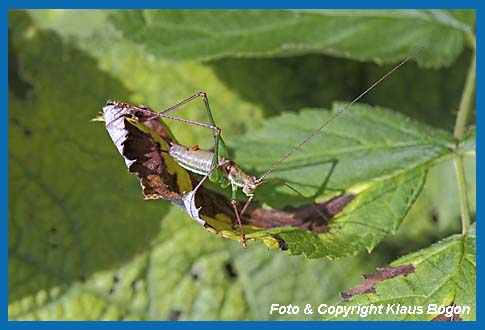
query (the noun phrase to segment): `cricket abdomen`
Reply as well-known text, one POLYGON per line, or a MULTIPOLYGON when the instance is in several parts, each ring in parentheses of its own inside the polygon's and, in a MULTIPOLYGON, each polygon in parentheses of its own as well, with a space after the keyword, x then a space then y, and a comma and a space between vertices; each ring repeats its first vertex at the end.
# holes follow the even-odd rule
MULTIPOLYGON (((213 152, 205 150, 201 150, 197 148, 191 148, 186 146, 175 144, 171 144, 169 151, 169 155, 180 165, 187 170, 198 174, 205 175, 210 171, 214 155, 213 152)), ((221 157, 219 157, 219 163, 226 161, 221 157)))

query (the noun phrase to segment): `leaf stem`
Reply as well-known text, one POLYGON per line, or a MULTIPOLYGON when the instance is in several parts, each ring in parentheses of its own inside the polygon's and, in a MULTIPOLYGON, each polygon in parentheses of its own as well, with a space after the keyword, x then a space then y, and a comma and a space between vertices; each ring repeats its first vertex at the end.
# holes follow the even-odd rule
POLYGON ((466 188, 465 174, 463 164, 462 156, 456 153, 454 157, 454 162, 457 178, 458 187, 460 199, 461 216, 462 228, 462 234, 466 236, 469 232, 470 224, 470 219, 469 206, 466 188))
MULTIPOLYGON (((454 135, 458 142, 461 140, 465 130, 468 117, 472 103, 475 90, 476 70, 476 51, 474 49, 465 84, 461 99, 454 130, 454 135)), ((464 235, 468 234, 470 226, 470 220, 469 205, 466 187, 465 171, 464 170, 462 156, 457 147, 455 151, 454 158, 455 171, 456 171, 460 202, 461 213, 462 231, 464 235)))
POLYGON ((454 132, 454 136, 459 140, 460 140, 465 130, 467 120, 470 110, 472 102, 475 89, 476 71, 476 53, 474 50, 472 57, 467 76, 467 78, 460 102, 459 109, 456 120, 454 132))

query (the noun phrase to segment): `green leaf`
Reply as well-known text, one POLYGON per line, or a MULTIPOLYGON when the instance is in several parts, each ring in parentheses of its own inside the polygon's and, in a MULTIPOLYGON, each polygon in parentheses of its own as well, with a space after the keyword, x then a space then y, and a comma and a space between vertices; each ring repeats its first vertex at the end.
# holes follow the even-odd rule
MULTIPOLYGON (((99 112, 107 99, 118 99, 162 110, 201 89, 208 92, 217 122, 223 129, 225 139, 239 152, 240 148, 234 138, 250 127, 254 130, 260 127, 263 117, 286 109, 285 88, 274 94, 274 84, 284 82, 275 75, 251 66, 255 63, 248 59, 241 71, 254 77, 254 81, 241 81, 246 89, 236 88, 220 76, 220 70, 232 74, 227 67, 215 71, 218 61, 208 65, 167 63, 158 56, 148 54, 144 45, 114 29, 105 19, 107 11, 34 11, 28 12, 37 19, 33 22, 14 10, 9 15, 9 319, 158 319, 310 319, 302 315, 295 317, 268 315, 268 307, 277 299, 281 304, 332 303, 337 301, 337 293, 357 284, 359 274, 366 273, 387 262, 391 252, 381 251, 336 261, 307 260, 276 251, 269 251, 261 244, 253 244, 244 252, 239 243, 221 239, 204 230, 181 211, 169 207, 167 201, 143 201, 139 183, 127 171, 102 125, 93 124, 90 120, 99 112), (279 100, 270 106, 242 92, 267 79, 271 82, 258 89, 279 100), (40 27, 47 27, 59 34, 43 31, 40 27), (307 283, 319 283, 318 291, 307 283)), ((413 198, 429 164, 404 170, 392 180, 368 183, 352 203, 357 203, 368 188, 381 202, 392 201, 392 209, 403 211, 413 198), (394 188, 401 182, 400 188, 409 199, 406 203, 392 198, 385 191, 386 181, 394 188)), ((301 74, 293 83, 302 87, 292 95, 291 108, 298 109, 304 105, 321 106, 319 95, 312 99, 313 104, 304 103, 320 91, 304 80, 305 75, 326 70, 302 65, 308 57, 294 57, 289 67, 283 59, 264 59, 270 66, 276 62, 289 69, 286 80, 295 78, 294 69, 301 74)), ((334 99, 350 99, 359 92, 366 79, 360 74, 351 77, 351 83, 336 71, 330 79, 339 80, 330 93, 322 92, 327 102, 334 99)), ((210 148, 212 136, 205 130, 170 123, 170 127, 183 143, 210 148)), ((424 88, 417 82, 412 85, 423 91, 414 100, 423 100, 423 113, 435 108, 445 112, 457 102, 428 103, 440 97, 442 91, 431 86, 424 88)), ((281 189, 266 197, 268 190, 259 193, 261 199, 274 206, 277 197, 282 197, 281 205, 305 202, 281 189)), ((193 104, 179 113, 185 118, 206 121, 201 104, 193 104)), ((322 200, 333 192, 318 192, 305 181, 299 187, 322 200)), ((440 88, 460 84, 459 69, 453 79, 441 80, 440 88)), ((350 67, 347 73, 366 70, 351 61, 332 59, 350 67)), ((451 15, 464 24, 474 25, 468 14, 459 16, 452 10, 451 15)), ((373 240, 378 239, 374 232, 363 232, 373 240)), ((430 72, 416 69, 417 73, 426 75, 430 72)), ((255 173, 268 169, 263 165, 255 173)), ((312 243, 305 237, 309 249, 312 243)), ((332 253, 343 253, 339 248, 332 253)))
MULTIPOLYGON (((261 106, 246 100, 225 85, 208 66, 197 64, 174 64, 161 61, 121 35, 105 17, 112 11, 106 10, 33 10, 29 12, 37 26, 54 30, 67 42, 74 42, 81 49, 95 58, 100 68, 122 82, 131 93, 129 99, 106 95, 106 99, 118 99, 139 105, 143 104, 160 111, 169 107, 201 90, 207 93, 212 107, 218 114, 231 113, 231 116, 218 115, 215 119, 217 124, 224 128, 224 138, 230 140, 235 136, 242 134, 250 126, 262 119, 261 106), (88 21, 86 29, 72 29, 73 25, 85 25, 88 21)), ((199 144, 201 148, 212 148, 213 140, 211 132, 205 128, 191 127, 184 123, 169 121, 170 129, 180 142, 189 145, 199 144)), ((206 122, 207 118, 202 101, 198 100, 185 105, 176 115, 193 121, 206 122)))
POLYGON ((476 14, 475 10, 446 10, 447 15, 451 16, 452 17, 459 22, 460 22, 467 26, 470 31, 475 31, 476 18, 476 14))
MULTIPOLYGON (((193 65, 187 67, 192 74, 188 75, 184 73, 185 66, 167 64, 164 60, 146 55, 138 45, 123 37, 108 21, 104 21, 111 11, 88 10, 80 12, 75 10, 33 10, 29 12, 39 26, 55 30, 70 42, 74 41, 84 50, 99 59, 101 67, 122 80, 135 94, 133 99, 156 109, 167 107, 200 89, 209 92, 217 122, 224 130, 224 134, 228 141, 248 127, 259 125, 261 118, 259 111, 264 111, 265 116, 272 116, 284 111, 301 109, 307 107, 330 107, 334 100, 350 100, 391 69, 391 65, 385 66, 359 62, 317 54, 293 57, 239 58, 226 58, 208 63, 208 67, 193 65), (229 111, 235 116, 234 120, 227 121, 222 114, 229 111), (254 88, 262 83, 265 88, 254 88), (77 26, 86 26, 82 29, 73 29, 77 26)), ((381 105, 405 113, 413 118, 452 131, 455 111, 459 104, 467 68, 470 60, 470 51, 464 51, 453 66, 436 70, 430 69, 424 70, 411 62, 362 99, 365 103, 381 105)), ((191 139, 187 144, 201 143, 209 134, 199 134, 194 130, 188 134, 185 126, 177 136, 197 134, 197 139, 191 139)), ((187 118, 205 120, 203 112, 188 108, 180 113, 187 113, 187 118)), ((449 11, 454 15, 462 11, 449 11)))
MULTIPOLYGON (((345 293, 344 297, 352 297, 350 301, 341 303, 340 306, 354 306, 384 305, 382 314, 370 315, 364 318, 354 314, 344 318, 348 320, 429 320, 438 316, 431 305, 446 306, 454 305, 462 307, 470 306, 469 313, 460 314, 459 317, 464 320, 475 320, 476 316, 476 239, 475 235, 466 236, 454 235, 425 249, 401 258, 390 264, 390 266, 403 270, 405 266, 408 271, 395 274, 385 277, 381 276, 375 283, 370 283, 376 276, 368 276, 364 283, 345 293), (397 310, 399 305, 411 310, 416 306, 422 306, 422 312, 415 314, 407 312, 400 314, 385 313, 389 305, 392 310, 397 310)), ((345 319, 341 316, 333 319, 345 319)), ((387 266, 381 273, 386 272, 387 266)))
MULTIPOLYGON (((433 162, 451 153, 455 144, 452 136, 443 131, 430 128, 388 110, 355 104, 349 111, 345 112, 276 169, 269 177, 288 183, 310 198, 324 200, 344 192, 358 195, 347 207, 330 222, 330 232, 318 235, 307 232, 292 231, 279 233, 288 245, 290 252, 314 258, 323 256, 336 257, 358 253, 364 249, 370 250, 387 235, 395 231, 421 190, 427 170, 433 162)), ((315 110, 302 110, 299 114, 287 114, 268 121, 262 129, 247 134, 245 138, 240 139, 235 159, 252 173, 262 173, 289 151, 291 146, 298 144, 331 116, 330 112, 315 110)), ((277 208, 303 200, 296 195, 290 194, 284 186, 270 192, 267 184, 260 193, 262 200, 277 208)), ((344 104, 337 104, 334 108, 334 113, 340 110, 344 104)))
MULTIPOLYGON (((337 262, 308 261, 302 258, 290 258, 278 251, 270 252, 261 244, 254 244, 246 252, 238 242, 223 239, 207 232, 167 201, 144 201, 138 181, 129 174, 102 124, 91 122, 108 98, 130 99, 131 92, 117 79, 98 68, 98 62, 54 33, 41 30, 22 12, 12 11, 9 16, 9 167, 9 298, 8 316, 10 320, 29 319, 43 320, 196 319, 280 319, 286 317, 268 314, 267 307, 276 299, 283 304, 325 301, 337 301, 338 292, 357 280, 360 274, 376 267, 383 262, 379 257, 356 257, 337 262), (305 283, 318 280, 323 289, 317 293, 305 283), (345 270, 347 277, 339 276, 345 270)), ((196 76, 203 80, 212 81, 211 88, 220 91, 218 95, 234 107, 239 114, 254 115, 253 111, 242 111, 249 106, 233 101, 237 98, 211 76, 210 71, 199 66, 185 66, 171 69, 162 65, 144 63, 142 53, 133 52, 118 45, 117 51, 130 55, 128 60, 120 56, 111 73, 124 77, 131 88, 141 91, 151 74, 166 71, 173 84, 173 90, 168 80, 162 90, 153 87, 148 93, 150 97, 171 100, 171 95, 185 94, 190 89, 189 78, 196 76), (138 71, 136 76, 126 76, 129 70, 122 66, 134 64, 138 71)), ((193 136, 186 131, 181 137, 189 139, 193 136)))
POLYGON ((112 15, 112 22, 128 38, 144 46, 157 57, 174 61, 190 60, 194 61, 207 60, 225 57, 258 57, 298 55, 312 53, 321 53, 359 60, 372 60, 376 62, 395 62, 408 56, 421 47, 427 47, 417 60, 422 65, 430 67, 446 66, 453 62, 462 50, 464 35, 474 33, 471 28, 445 11, 389 10, 360 11, 332 10, 305 11, 259 10, 244 11, 230 10, 221 10, 216 12, 208 10, 171 10, 167 11, 153 10, 122 10, 112 15))
MULTIPOLYGON (((322 232, 317 222, 303 228, 293 220, 289 222, 283 219, 281 210, 274 215, 266 211, 262 225, 259 213, 265 211, 253 208, 249 210, 245 223, 254 226, 246 229, 248 238, 263 239, 267 245, 274 248, 276 239, 280 248, 287 249, 294 254, 304 254, 310 258, 329 257, 338 257, 355 254, 365 249, 370 250, 389 233, 395 231, 416 198, 423 184, 426 171, 422 164, 421 154, 427 155, 427 163, 435 158, 429 158, 432 153, 423 149, 423 145, 427 147, 438 146, 443 143, 441 153, 451 151, 445 146, 453 140, 446 134, 438 130, 431 132, 418 125, 401 124, 402 116, 392 115, 381 110, 355 107, 352 116, 360 116, 358 121, 353 118, 344 119, 348 132, 355 133, 357 124, 361 132, 353 136, 355 141, 360 134, 358 145, 353 148, 348 142, 339 146, 345 148, 335 153, 342 157, 333 161, 332 172, 339 162, 353 164, 355 158, 346 158, 345 153, 356 153, 360 147, 360 169, 364 168, 365 161, 370 162, 371 173, 363 172, 360 177, 354 177, 354 182, 347 186, 339 187, 329 190, 346 192, 358 197, 347 207, 348 200, 334 212, 326 211, 330 216, 326 220, 331 220, 331 233, 321 234, 319 239, 316 235, 322 232), (381 125, 385 125, 389 130, 384 132, 387 145, 382 145, 383 135, 376 135, 372 126, 376 124, 376 120, 381 125), (405 152, 407 158, 401 160, 397 173, 392 162, 379 161, 379 167, 376 163, 376 159, 395 159, 405 152), (413 154, 418 159, 406 162, 413 154), (334 221, 330 219, 336 212, 337 216, 334 221), (343 207, 345 212, 338 213, 343 207), (366 119, 368 126, 366 135, 366 119), (313 231, 306 232, 300 229, 313 231)), ((230 210, 229 201, 225 201, 216 195, 211 196, 205 191, 199 191, 199 199, 211 205, 199 204, 203 209, 201 214, 206 216, 205 221, 196 216, 191 216, 200 223, 207 222, 216 232, 230 238, 240 239, 240 235, 231 228, 231 219, 234 215, 224 210, 230 210), (220 200, 216 204, 209 201, 220 200), (218 205, 228 204, 225 208, 218 205)), ((305 170, 305 164, 319 163, 320 158, 324 164, 329 162, 318 155, 314 158, 307 158, 295 168, 305 170)), ((170 177, 169 173, 162 174, 158 180, 165 182, 170 177)), ((113 141, 123 144, 125 142, 111 133, 113 141)), ((109 131, 116 128, 111 120, 107 125, 109 131)), ((161 161, 157 158, 150 160, 147 164, 161 161)), ((329 142, 335 147, 340 144, 334 140, 329 142)), ((327 131, 326 138, 335 134, 331 131, 327 131)), ((298 212, 294 212, 292 218, 298 218, 298 212)), ((303 223, 310 221, 303 217, 303 223)), ((144 154, 141 159, 145 159, 148 154, 144 154)), ((338 105, 334 111, 340 111, 338 105)), ((337 137, 342 138, 345 134, 341 134, 337 137)), ((329 187, 322 187, 323 192, 329 187)), ((331 149, 330 154, 336 157, 331 149)), ((130 156, 130 164, 134 158, 130 156)), ((265 160, 257 156, 258 160, 265 160)), ((326 183, 332 183, 331 179, 326 183)), ((330 173, 329 178, 334 174, 330 173)))
MULTIPOLYGON (((449 153, 454 147, 454 139, 449 133, 415 122, 404 116, 386 109, 359 104, 355 104, 347 111, 340 114, 311 140, 274 171, 275 177, 283 179, 302 188, 305 192, 312 193, 323 184, 327 190, 339 191, 385 179, 424 165, 449 153), (329 175, 328 182, 324 182, 326 175, 329 175), (314 181, 320 177, 322 182, 314 181)), ((289 150, 289 146, 295 146, 346 105, 342 103, 335 103, 332 113, 322 109, 304 109, 298 114, 286 114, 268 121, 262 128, 248 133, 237 141, 239 145, 236 151, 236 159, 247 168, 257 172, 263 172, 282 157, 289 150)))
MULTIPOLYGON (((9 318, 14 319, 71 320, 140 320, 215 320, 235 320, 295 319, 291 316, 269 315, 269 306, 276 301, 281 304, 294 304, 317 303, 321 301, 337 302, 338 291, 344 289, 349 281, 357 282, 361 272, 377 266, 377 260, 368 256, 348 259, 337 262, 308 261, 302 258, 291 258, 278 252, 269 252, 262 245, 243 251, 239 244, 218 238, 201 230, 199 225, 180 224, 181 211, 173 209, 166 217, 158 237, 149 250, 139 254, 115 268, 97 271, 84 283, 73 283, 62 295, 56 287, 12 302, 9 307, 9 318), (310 286, 301 284, 310 281, 319 281, 319 286, 328 288, 317 292, 310 286), (340 275, 346 271, 346 278, 340 275), (320 277, 324 272, 325 278, 320 277)), ((319 315, 299 317, 317 320, 319 315)))
MULTIPOLYGON (((392 259, 392 255, 404 255, 425 247, 441 238, 461 231, 461 216, 455 166, 452 158, 430 167, 422 192, 406 216, 396 234, 388 237, 373 253, 387 253, 392 259)), ((463 160, 465 170, 468 198, 472 220, 476 215, 476 160, 474 156, 465 156, 463 160)))
MULTIPOLYGON (((80 42, 83 47, 94 54, 101 59, 102 63, 109 63, 109 69, 118 76, 124 80, 128 73, 126 69, 134 66, 138 68, 133 70, 140 73, 134 76, 130 75, 130 79, 126 79, 126 83, 136 89, 146 90, 146 86, 156 86, 161 83, 159 82, 147 83, 147 79, 152 82, 153 78, 142 76, 147 69, 139 66, 140 61, 133 59, 142 56, 133 54, 138 54, 135 47, 126 44, 124 40, 109 39, 114 37, 108 33, 108 37, 105 33, 92 37, 80 42), (99 38, 109 38, 104 42, 98 42, 96 45, 92 44, 92 40, 99 40, 99 38), (119 57, 120 52, 126 55, 124 57, 119 57), (104 45, 110 45, 108 48, 104 45)), ((169 66, 158 64, 149 64, 153 62, 148 61, 150 72, 159 72, 165 79, 161 81, 163 85, 159 90, 169 91, 175 88, 180 89, 172 80, 171 82, 169 77, 175 77, 175 80, 180 79, 179 76, 186 77, 182 70, 178 69, 177 66, 169 66)), ((171 128, 175 126, 174 134, 187 144, 192 144, 199 143, 210 135, 202 130, 201 134, 196 135, 197 139, 192 140, 188 139, 192 134, 197 133, 195 129, 188 131, 185 125, 177 129, 177 124, 169 123, 171 128)), ((227 90, 223 90, 217 93, 214 93, 215 97, 211 97, 212 103, 216 102, 214 109, 224 112, 224 108, 231 103, 231 112, 237 114, 237 106, 239 100, 230 99, 225 102, 220 102, 220 97, 227 94, 227 90)), ((153 91, 144 91, 144 96, 139 99, 151 105, 163 102, 165 103, 164 107, 172 105, 164 100, 161 93, 157 93, 157 89, 154 88, 153 91), (153 100, 151 101, 144 101, 146 100, 153 100)), ((247 125, 257 125, 257 120, 254 116, 247 120, 232 121, 227 124, 220 124, 224 129, 224 133, 226 140, 231 141, 232 139, 228 139, 226 134, 233 134, 241 129, 232 125, 232 123, 237 122, 247 125)), ((366 248, 370 249, 390 231, 387 230, 375 236, 372 240, 362 244, 358 244, 360 249, 366 248)), ((202 114, 198 109, 190 112, 187 118, 198 120, 205 120, 202 114)), ((205 74, 206 71, 195 66, 187 67, 194 77, 201 76, 198 72, 205 74)), ((403 204, 399 209, 401 214, 405 214, 409 206, 408 204, 403 204)), ((397 228, 400 217, 392 219, 392 228, 397 228)), ((58 22, 61 26, 54 24, 50 26, 59 26, 55 29, 63 33, 62 24, 58 22)), ((203 79, 207 84, 214 79, 209 76, 203 79)), ((239 108, 247 114, 251 114, 247 111, 248 107, 243 106, 239 108)), ((193 83, 183 80, 181 86, 186 86, 193 83)), ((419 189, 415 190, 412 189, 407 192, 419 192, 419 189)), ((179 98, 183 97, 184 93, 179 93, 179 98)), ((332 252, 337 255, 342 255, 336 252, 332 252)), ((104 28, 109 31, 109 26, 104 28)), ((69 16, 69 12, 63 13, 69 16)), ((270 244, 274 244, 274 241, 270 241, 270 244)), ((224 101, 228 98, 224 96, 224 101)), ((263 194, 269 193, 267 190, 263 194)), ((279 206, 285 205, 283 202, 279 206)), ((148 64, 144 63, 145 68, 148 64)), ((246 164, 240 162, 243 166, 246 164)), ((190 93, 189 89, 186 94, 190 93)), ((178 97, 170 97, 173 99, 178 97)), ((320 254, 313 254, 317 256, 320 254)), ((151 76, 157 76, 156 74, 151 76)))

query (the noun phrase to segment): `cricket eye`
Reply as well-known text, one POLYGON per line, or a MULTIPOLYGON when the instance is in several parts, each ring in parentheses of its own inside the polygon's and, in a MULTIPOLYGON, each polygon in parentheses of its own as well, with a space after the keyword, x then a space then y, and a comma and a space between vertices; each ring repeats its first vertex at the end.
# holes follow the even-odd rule
POLYGON ((229 173, 230 173, 234 166, 234 163, 232 162, 227 162, 229 163, 225 166, 225 170, 229 173))
POLYGON ((232 165, 230 164, 223 166, 223 171, 227 174, 229 174, 230 173, 232 169, 232 165))

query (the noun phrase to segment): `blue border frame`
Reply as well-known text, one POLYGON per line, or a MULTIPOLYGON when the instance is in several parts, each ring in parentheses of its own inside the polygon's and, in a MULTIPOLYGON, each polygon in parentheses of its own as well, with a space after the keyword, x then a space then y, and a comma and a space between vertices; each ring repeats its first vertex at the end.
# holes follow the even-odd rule
MULTIPOLYGON (((7 23, 9 9, 28 8, 197 8, 464 8, 477 9, 477 49, 480 50, 479 41, 482 34, 480 21, 481 5, 479 1, 425 0, 390 1, 378 0, 359 1, 355 0, 339 1, 307 1, 273 0, 264 2, 251 0, 242 1, 238 0, 229 2, 220 0, 197 1, 191 0, 186 0, 182 2, 170 1, 160 2, 141 0, 142 1, 111 0, 64 1, 54 0, 42 1, 24 0, 11 1, 5 0, 1 3, 3 23, 7 23)), ((128 328, 144 329, 165 327, 173 329, 184 329, 192 327, 214 329, 224 329, 228 327, 236 329, 275 327, 282 330, 292 328, 296 326, 303 329, 308 329, 321 326, 327 328, 349 328, 357 326, 354 322, 327 322, 323 323, 314 321, 270 322, 199 322, 69 322, 8 322, 8 313, 1 322, 2 326, 12 328, 37 328, 48 329, 65 326, 70 328, 77 329, 86 327, 111 329, 128 328)), ((2 146, 4 159, 0 164, 3 175, 2 180, 3 206, 5 215, 8 211, 8 181, 7 177, 8 123, 8 111, 4 111, 4 116, 1 142, 2 146)), ((399 326, 405 329, 410 329, 416 326, 430 328, 445 327, 451 324, 447 322, 402 322, 398 325, 390 322, 360 322, 358 326, 363 329, 372 329, 377 326, 387 328, 399 326)), ((482 306, 481 295, 483 291, 477 285, 477 322, 452 322, 453 327, 462 328, 477 327, 481 322, 481 317, 478 306, 482 306)), ((8 56, 5 50, 2 54, 3 100, 8 103, 8 56)), ((8 311, 8 249, 2 254, 3 264, 7 267, 2 274, 3 292, 6 311, 8 311)), ((481 184, 483 180, 479 170, 482 162, 479 150, 481 143, 477 143, 477 210, 483 198, 481 184)), ((481 61, 483 56, 477 50, 477 108, 482 103, 480 79, 481 61)), ((3 223, 4 233, 4 244, 8 244, 8 223, 6 215, 3 223)), ((8 33, 5 27, 1 34, 2 44, 8 45, 8 33)), ((482 121, 484 116, 481 111, 477 111, 477 127, 482 121)), ((481 244, 477 244, 478 255, 482 253, 481 244)), ((478 222, 476 231, 480 231, 480 222, 478 222)), ((479 130, 477 137, 478 141, 481 134, 479 130)), ((481 273, 481 265, 476 272, 481 273)), ((478 209, 477 214, 481 214, 478 209)))

